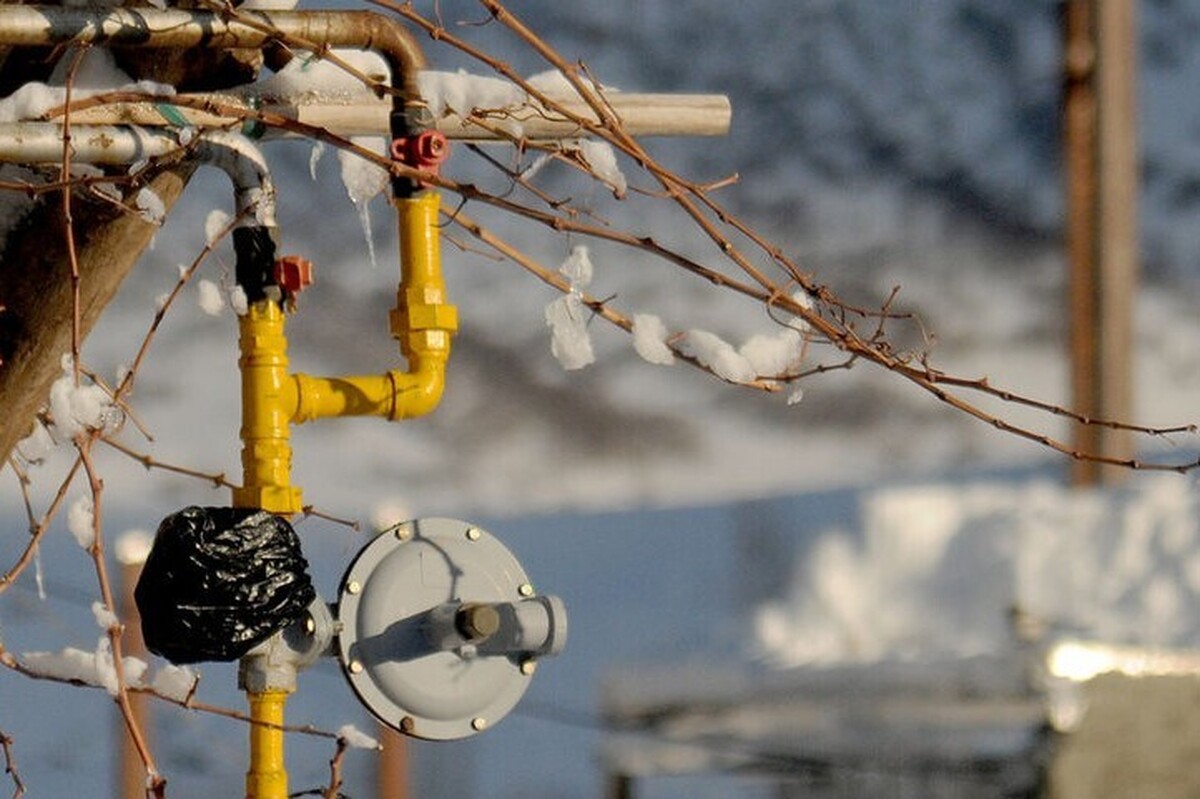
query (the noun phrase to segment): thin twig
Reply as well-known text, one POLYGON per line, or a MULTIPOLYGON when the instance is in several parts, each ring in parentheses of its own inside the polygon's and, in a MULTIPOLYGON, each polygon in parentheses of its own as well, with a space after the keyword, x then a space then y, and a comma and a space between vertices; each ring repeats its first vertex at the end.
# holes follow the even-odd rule
MULTIPOLYGON (((148 791, 156 796, 162 796, 166 782, 159 772, 129 698, 129 690, 125 673, 122 642, 124 626, 116 624, 108 628, 107 633, 112 651, 113 665, 116 681, 116 701, 136 750, 145 767, 148 777, 148 791)), ((105 555, 102 520, 103 483, 94 466, 91 452, 98 432, 77 437, 76 443, 84 469, 88 477, 92 500, 92 541, 89 551, 93 561, 102 601, 108 610, 115 613, 117 607, 109 576, 105 555)))
POLYGON ((25 794, 25 786, 19 773, 13 748, 14 741, 12 737, 0 730, 0 749, 2 747, 5 764, 5 771, 14 785, 14 792, 11 799, 19 799, 25 794))

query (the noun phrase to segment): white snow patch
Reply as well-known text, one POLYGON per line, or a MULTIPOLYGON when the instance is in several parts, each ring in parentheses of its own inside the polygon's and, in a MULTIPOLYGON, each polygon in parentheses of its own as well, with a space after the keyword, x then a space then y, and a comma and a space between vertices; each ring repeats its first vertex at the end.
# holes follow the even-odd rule
POLYGON ((150 224, 161 225, 165 218, 166 213, 164 201, 149 187, 142 187, 136 194, 134 204, 139 216, 150 224))
POLYGON ((753 381, 758 373, 748 359, 730 344, 715 334, 697 329, 692 329, 687 331, 681 340, 681 348, 684 353, 694 358, 702 365, 710 369, 718 376, 730 382, 745 383, 753 381))
POLYGON ((97 601, 93 601, 91 608, 94 618, 98 626, 103 630, 115 628, 120 626, 120 622, 116 614, 107 607, 103 602, 97 601))
MULTIPOLYGON (((76 72, 71 96, 73 100, 80 100, 103 92, 120 91, 161 97, 174 95, 175 91, 171 86, 150 81, 131 82, 130 77, 117 68, 110 52, 101 48, 91 48, 84 55, 76 72)), ((66 101, 65 76, 65 65, 70 59, 64 59, 59 65, 49 84, 34 82, 27 83, 0 102, 0 122, 14 122, 39 118, 52 108, 62 105, 66 101)))
POLYGON ((207 214, 205 222, 205 231, 206 243, 210 245, 214 243, 225 231, 228 227, 231 219, 230 215, 225 211, 218 209, 213 209, 207 214))
POLYGON ((179 702, 185 702, 193 692, 199 680, 198 675, 186 666, 179 666, 172 664, 167 664, 156 672, 149 686, 155 692, 169 699, 179 702))
POLYGON ((68 510, 68 528, 81 548, 88 550, 95 544, 95 534, 93 504, 90 496, 85 494, 78 497, 70 506, 68 510))
POLYGON ((345 742, 349 747, 376 750, 382 749, 377 739, 361 731, 351 724, 346 724, 339 728, 337 733, 339 738, 345 742))
POLYGON ((838 529, 827 530, 799 562, 789 596, 760 606, 756 619, 757 646, 767 660, 781 666, 910 657, 966 656, 1007 651, 1012 639, 1007 615, 1013 607, 1051 629, 1105 641, 1140 646, 1192 646, 1200 632, 1200 591, 1188 562, 1200 555, 1200 498, 1185 479, 1174 476, 1145 477, 1126 490, 1083 492, 1045 481, 1026 483, 937 484, 877 490, 863 498, 861 535, 838 529))
MULTIPOLYGON (((374 90, 361 79, 331 60, 318 58, 312 55, 303 55, 292 59, 285 67, 256 85, 258 95, 268 98, 285 99, 289 102, 334 104, 375 98, 374 90)), ((371 79, 384 83, 390 83, 390 71, 385 60, 378 53, 362 50, 334 48, 331 52, 357 72, 371 79)))
POLYGON ((62 359, 63 375, 52 384, 49 401, 49 407, 54 426, 52 433, 57 441, 69 441, 79 434, 89 430, 112 431, 118 427, 122 419, 121 411, 113 405, 112 398, 101 386, 90 383, 75 384, 72 358, 67 354, 62 359))
POLYGON ((675 357, 667 342, 669 332, 661 318, 653 314, 639 313, 634 315, 632 331, 634 348, 641 357, 650 363, 664 365, 672 365, 675 361, 675 357))
POLYGON ((758 376, 784 376, 796 370, 803 360, 804 339, 798 331, 788 328, 775 333, 754 335, 739 348, 739 354, 743 356, 758 376))
MULTIPOLYGON (((20 659, 30 670, 49 678, 74 681, 103 688, 112 696, 118 696, 119 686, 110 640, 107 635, 99 638, 96 649, 90 653, 70 646, 56 653, 44 652, 32 652, 23 654, 20 659)), ((143 687, 142 681, 147 669, 147 664, 138 658, 124 657, 122 663, 126 686, 133 688, 143 687)))
POLYGON ((569 293, 554 300, 545 307, 545 322, 551 329, 551 352, 565 370, 578 370, 594 362, 595 355, 587 328, 589 312, 577 293, 569 293))
POLYGON ((627 189, 627 179, 618 164, 616 154, 613 148, 608 142, 589 139, 581 139, 576 145, 581 155, 595 176, 613 188, 615 194, 619 196, 624 195, 627 189))
POLYGON ((207 279, 201 279, 197 287, 197 301, 201 309, 210 316, 219 316, 225 307, 225 301, 218 285, 207 279))
POLYGON ((511 110, 527 103, 527 96, 520 88, 507 80, 470 74, 463 70, 452 72, 425 70, 418 73, 418 89, 435 118, 443 116, 448 112, 464 117, 470 115, 474 110, 485 111, 511 110))
POLYGON ((595 362, 595 354, 587 327, 591 313, 582 302, 581 290, 590 284, 595 271, 587 247, 578 244, 560 266, 559 272, 566 277, 570 285, 570 292, 552 301, 546 306, 544 314, 546 323, 551 329, 551 352, 565 370, 577 370, 595 362))
POLYGON ((249 309, 249 305, 248 298, 243 287, 236 284, 230 289, 229 296, 230 307, 237 316, 243 316, 247 314, 249 309))
POLYGON ((590 253, 587 245, 577 245, 559 267, 559 272, 567 278, 573 291, 582 290, 591 284, 594 276, 594 267, 590 259, 590 253))

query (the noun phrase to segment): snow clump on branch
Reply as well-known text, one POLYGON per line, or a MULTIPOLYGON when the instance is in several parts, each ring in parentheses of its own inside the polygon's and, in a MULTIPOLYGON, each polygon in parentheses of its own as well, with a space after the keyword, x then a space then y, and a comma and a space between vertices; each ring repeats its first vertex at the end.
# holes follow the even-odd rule
POLYGON ((546 324, 551 328, 551 352, 565 370, 578 370, 594 362, 595 356, 587 327, 589 312, 584 305, 581 292, 592 280, 594 270, 587 246, 579 245, 574 248, 559 270, 567 279, 570 285, 570 291, 550 302, 545 309, 546 324))
POLYGON ((76 385, 72 357, 68 354, 62 358, 63 375, 52 384, 49 401, 49 409, 53 422, 52 435, 60 442, 72 440, 76 435, 89 431, 114 432, 123 420, 122 412, 114 406, 112 398, 104 388, 93 383, 76 385))
POLYGON ((651 363, 662 365, 672 365, 675 361, 674 355, 667 341, 669 333, 661 318, 654 314, 638 313, 633 316, 632 334, 635 350, 642 358, 651 363))
POLYGON ((337 732, 339 739, 345 742, 347 746, 354 748, 377 750, 382 748, 377 739, 361 731, 351 724, 346 724, 339 728, 337 732))
MULTIPOLYGON (((71 647, 66 648, 57 653, 43 652, 33 652, 22 655, 21 659, 28 670, 46 678, 75 682, 103 688, 113 697, 118 695, 120 682, 118 678, 110 639, 107 635, 99 638, 96 649, 90 652, 71 647)), ((148 668, 146 662, 134 657, 124 657, 121 663, 126 686, 133 688, 142 687, 142 680, 148 668)))
POLYGON ((95 543, 95 520, 92 499, 87 495, 80 495, 68 509, 68 528, 80 547, 89 551, 95 543))
POLYGON ((217 284, 207 279, 201 279, 197 287, 197 300, 200 307, 205 313, 211 316, 219 316, 225 307, 225 301, 217 284))

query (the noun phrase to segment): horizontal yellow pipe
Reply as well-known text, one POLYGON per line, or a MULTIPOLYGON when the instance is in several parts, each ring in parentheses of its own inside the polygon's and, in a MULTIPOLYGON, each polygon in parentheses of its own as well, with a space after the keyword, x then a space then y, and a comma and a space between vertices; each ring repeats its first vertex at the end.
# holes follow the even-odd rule
POLYGON ((315 377, 303 374, 292 375, 299 404, 291 421, 300 423, 322 418, 357 416, 377 416, 393 421, 420 416, 431 411, 438 403, 444 388, 444 366, 430 359, 423 370, 413 373, 394 370, 378 375, 331 377, 315 377))

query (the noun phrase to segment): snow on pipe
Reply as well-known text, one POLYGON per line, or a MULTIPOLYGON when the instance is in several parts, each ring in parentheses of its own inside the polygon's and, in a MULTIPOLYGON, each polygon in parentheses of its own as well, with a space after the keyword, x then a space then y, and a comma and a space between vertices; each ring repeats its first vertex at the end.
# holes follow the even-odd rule
MULTIPOLYGON (((184 49, 199 47, 222 49, 258 49, 278 40, 290 41, 319 53, 334 47, 356 48, 379 53, 387 62, 392 74, 392 87, 380 84, 373 88, 380 95, 391 94, 390 139, 402 139, 428 126, 428 110, 421 101, 417 81, 418 73, 425 65, 425 57, 410 32, 398 21, 369 11, 240 11, 236 19, 213 11, 141 8, 96 9, 63 7, 4 5, 0 7, 0 46, 61 46, 95 44, 124 47, 184 49)), ((396 197, 412 196, 419 188, 419 183, 396 176, 391 183, 396 197)))
MULTIPOLYGON (((254 144, 243 136, 225 131, 205 131, 185 146, 175 133, 120 126, 95 126, 73 130, 70 141, 73 161, 95 165, 131 165, 147 159, 185 152, 190 158, 220 169, 228 175, 234 187, 236 212, 240 219, 239 226, 275 228, 275 190, 265 158, 254 144)), ((53 123, 23 123, 0 123, 0 161, 30 165, 62 163, 64 127, 53 123)))

